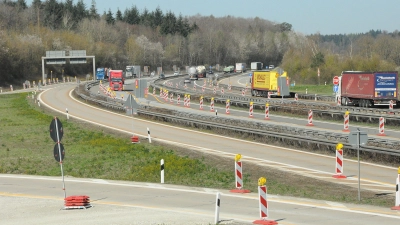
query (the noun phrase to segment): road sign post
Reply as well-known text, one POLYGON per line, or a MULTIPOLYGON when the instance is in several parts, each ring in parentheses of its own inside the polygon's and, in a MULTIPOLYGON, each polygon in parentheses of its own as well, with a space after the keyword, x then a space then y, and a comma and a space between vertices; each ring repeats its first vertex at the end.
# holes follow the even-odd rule
POLYGON ((358 166, 358 201, 361 201, 360 192, 360 159, 359 157, 360 145, 366 145, 368 141, 368 136, 366 132, 362 131, 361 132, 359 128, 357 128, 357 131, 350 132, 348 139, 349 143, 354 146, 357 146, 357 150, 358 166))

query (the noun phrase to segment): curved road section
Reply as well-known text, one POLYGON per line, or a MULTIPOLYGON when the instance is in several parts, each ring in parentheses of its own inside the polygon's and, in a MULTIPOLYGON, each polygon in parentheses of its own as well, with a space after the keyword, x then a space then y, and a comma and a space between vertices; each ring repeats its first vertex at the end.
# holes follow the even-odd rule
MULTIPOLYGON (((4 206, 2 211, 6 217, 1 217, 2 224, 68 224, 75 220, 80 223, 99 224, 214 224, 215 196, 217 192, 221 192, 220 220, 222 224, 250 224, 259 218, 257 193, 242 195, 232 194, 225 190, 218 190, 168 185, 88 179, 66 178, 67 195, 89 195, 94 207, 86 210, 60 210, 63 206, 62 178, 15 175, 0 175, 0 201, 4 206)), ((207 153, 230 157, 239 152, 244 156, 243 161, 272 165, 284 168, 292 167, 305 169, 301 172, 321 176, 326 175, 326 179, 332 175, 332 158, 298 151, 197 132, 119 115, 86 105, 71 98, 70 93, 73 86, 66 85, 44 92, 40 97, 43 104, 63 114, 67 107, 71 117, 128 133, 134 132, 146 136, 147 132, 146 128, 150 127, 154 140, 187 146, 207 153)), ((400 224, 400 214, 390 209, 366 206, 342 204, 331 202, 282 197, 269 195, 269 219, 276 220, 281 224, 400 224)), ((363 164, 369 179, 375 182, 373 186, 379 186, 384 189, 394 190, 393 178, 392 174, 396 174, 395 169, 367 164, 363 164)), ((348 162, 347 169, 355 170, 356 162, 348 162)))

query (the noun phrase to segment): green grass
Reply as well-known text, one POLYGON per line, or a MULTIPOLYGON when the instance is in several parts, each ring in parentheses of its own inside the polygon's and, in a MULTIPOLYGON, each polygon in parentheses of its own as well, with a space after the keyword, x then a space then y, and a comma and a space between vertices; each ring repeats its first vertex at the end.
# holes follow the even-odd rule
MULTIPOLYGON (((223 189, 231 189, 235 187, 233 159, 222 158, 193 151, 172 146, 163 146, 145 143, 131 144, 127 135, 111 133, 106 129, 66 120, 60 117, 64 130, 64 135, 62 142, 65 148, 64 171, 65 176, 160 183, 160 160, 165 159, 165 182, 171 184, 223 189)), ((55 144, 49 134, 49 125, 54 115, 33 104, 32 99, 27 99, 25 94, 15 94, 11 95, 0 95, 0 173, 41 175, 50 176, 61 176, 59 164, 53 157, 53 149, 55 144)), ((310 198, 346 202, 354 202, 356 198, 356 190, 346 187, 268 168, 246 164, 244 174, 244 186, 253 192, 257 192, 257 181, 259 177, 264 176, 268 178, 268 189, 270 194, 310 198)), ((377 196, 373 193, 366 191, 362 191, 363 199, 361 203, 385 206, 391 206, 394 202, 390 196, 377 196)))
POLYGON ((291 92, 303 93, 304 95, 307 91, 308 94, 329 95, 333 95, 333 84, 329 84, 325 85, 321 84, 322 85, 301 85, 291 86, 290 89, 291 92))

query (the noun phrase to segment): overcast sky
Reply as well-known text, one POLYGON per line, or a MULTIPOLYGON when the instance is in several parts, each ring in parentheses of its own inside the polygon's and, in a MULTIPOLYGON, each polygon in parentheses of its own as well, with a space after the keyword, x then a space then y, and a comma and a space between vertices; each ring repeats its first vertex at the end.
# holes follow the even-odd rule
MULTIPOLYGON (((163 12, 171 11, 178 15, 189 16, 197 14, 205 16, 212 15, 216 17, 221 17, 229 15, 237 17, 251 18, 258 17, 278 23, 287 22, 293 25, 293 31, 300 32, 306 34, 311 34, 315 33, 328 34, 360 33, 379 29, 385 31, 392 32, 396 30, 400 30, 400 0, 249 0, 245 1, 235 0, 139 0, 132 1, 126 0, 96 0, 97 9, 100 14, 109 9, 115 14, 118 7, 122 12, 135 4, 141 12, 145 7, 150 11, 155 10, 158 5, 163 12)), ((83 0, 89 10, 92 0, 83 0)), ((30 5, 32 0, 26 1, 30 5)), ((75 5, 79 0, 74 0, 75 5)))

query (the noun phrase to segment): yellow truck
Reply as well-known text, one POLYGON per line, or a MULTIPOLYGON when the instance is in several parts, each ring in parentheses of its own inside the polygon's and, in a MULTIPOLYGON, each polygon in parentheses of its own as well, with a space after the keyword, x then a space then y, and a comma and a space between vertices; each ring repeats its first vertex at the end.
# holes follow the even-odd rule
POLYGON ((272 70, 274 71, 265 70, 260 71, 253 71, 250 82, 251 84, 251 90, 252 96, 258 96, 267 97, 269 92, 271 96, 290 96, 289 87, 289 78, 286 71, 283 72, 282 75, 279 75, 278 71, 272 70))

